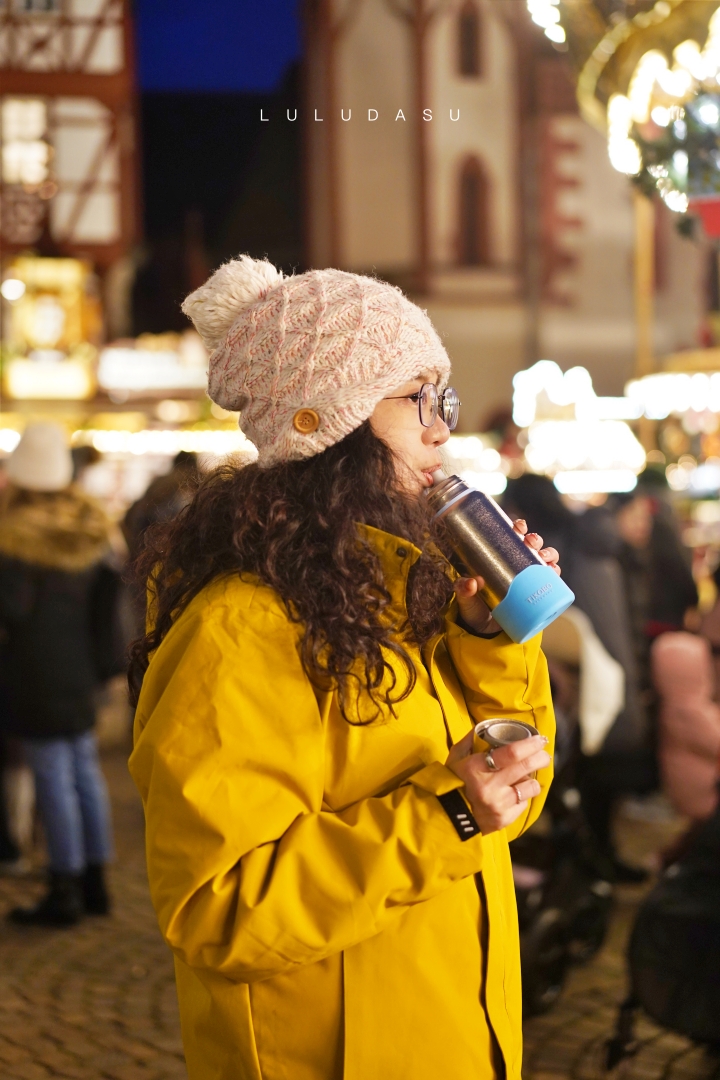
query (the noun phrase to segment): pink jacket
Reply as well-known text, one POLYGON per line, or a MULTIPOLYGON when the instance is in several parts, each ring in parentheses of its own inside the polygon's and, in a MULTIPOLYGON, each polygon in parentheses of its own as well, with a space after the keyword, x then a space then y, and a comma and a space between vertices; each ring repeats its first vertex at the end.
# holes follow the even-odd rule
POLYGON ((652 666, 654 682, 660 698, 659 725, 659 760, 665 793, 679 813, 700 821, 710 815, 716 807, 718 798, 716 788, 719 775, 720 745, 720 706, 713 701, 714 673, 710 647, 706 639, 684 632, 670 632, 658 637, 652 647, 652 666))

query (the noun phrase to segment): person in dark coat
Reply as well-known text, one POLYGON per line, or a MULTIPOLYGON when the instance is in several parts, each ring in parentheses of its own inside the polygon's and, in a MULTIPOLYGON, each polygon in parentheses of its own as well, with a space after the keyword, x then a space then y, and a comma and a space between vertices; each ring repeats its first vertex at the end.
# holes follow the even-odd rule
POLYGON ((4 725, 7 733, 20 737, 35 778, 37 801, 47 841, 50 877, 49 892, 32 908, 14 908, 9 918, 22 924, 63 925, 74 923, 84 912, 102 914, 110 910, 103 870, 112 853, 109 804, 93 731, 95 716, 93 696, 97 681, 96 635, 93 629, 93 599, 102 561, 110 549, 110 522, 100 507, 71 485, 72 463, 63 430, 53 424, 30 424, 6 466, 9 482, 0 507, 0 625, 4 633, 0 658, 0 693, 5 706, 4 725))
POLYGON ((542 534, 547 544, 561 552, 564 578, 576 596, 576 604, 588 617, 607 652, 622 666, 625 674, 625 702, 597 755, 579 757, 577 775, 583 798, 583 809, 603 861, 603 872, 615 881, 636 882, 644 880, 646 872, 621 860, 615 848, 612 832, 614 808, 619 796, 630 793, 644 793, 654 789, 658 781, 654 751, 650 744, 648 716, 642 693, 638 651, 620 556, 623 546, 612 513, 603 506, 590 508, 577 515, 565 505, 551 480, 543 476, 527 474, 509 482, 503 504, 509 514, 532 522, 532 527, 542 534))
MULTIPOLYGON (((197 456, 193 453, 182 451, 175 456, 170 472, 154 478, 143 495, 129 508, 121 525, 131 560, 135 559, 141 551, 145 532, 153 525, 173 520, 190 500, 194 481, 197 477, 197 456)), ((147 599, 145 591, 136 586, 129 593, 134 638, 142 637, 145 632, 146 607, 147 599)))
POLYGON ((192 495, 192 485, 197 473, 197 459, 196 454, 182 451, 175 456, 170 472, 154 478, 141 498, 131 505, 126 514, 123 523, 123 532, 128 545, 131 557, 135 558, 140 548, 143 535, 148 527, 156 523, 172 520, 189 501, 192 495))
POLYGON ((641 685, 646 694, 651 695, 650 647, 653 640, 663 633, 683 630, 686 612, 698 604, 698 592, 692 575, 688 551, 683 548, 672 509, 664 499, 656 481, 652 486, 641 475, 641 482, 633 495, 615 496, 615 518, 621 544, 618 555, 623 572, 625 588, 633 627, 637 661, 641 676, 641 685))

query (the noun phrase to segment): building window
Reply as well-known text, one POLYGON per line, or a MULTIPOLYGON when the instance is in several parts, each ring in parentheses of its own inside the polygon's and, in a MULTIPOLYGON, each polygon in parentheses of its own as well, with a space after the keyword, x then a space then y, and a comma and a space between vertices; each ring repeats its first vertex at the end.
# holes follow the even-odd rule
POLYGON ((461 266, 488 266, 491 262, 489 227, 489 186, 486 173, 481 162, 475 156, 466 158, 460 173, 459 194, 458 261, 461 266))
POLYGON ((466 0, 460 11, 457 25, 458 43, 458 70, 461 77, 478 77, 482 75, 482 36, 481 13, 475 0, 466 0))
MULTIPOLYGON (((49 14, 59 14, 61 5, 59 0, 15 0, 14 11, 18 14, 36 14, 40 15, 49 14)), ((0 11, 6 5, 0 4, 0 11)))

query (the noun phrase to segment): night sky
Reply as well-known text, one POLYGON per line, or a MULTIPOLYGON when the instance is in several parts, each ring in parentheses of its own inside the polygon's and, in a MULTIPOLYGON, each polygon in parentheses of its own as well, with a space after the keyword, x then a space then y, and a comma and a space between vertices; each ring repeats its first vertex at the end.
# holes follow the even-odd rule
POLYGON ((140 89, 146 91, 220 91, 224 92, 271 91, 277 88, 287 67, 300 53, 300 35, 297 14, 298 0, 135 0, 135 11, 140 89))

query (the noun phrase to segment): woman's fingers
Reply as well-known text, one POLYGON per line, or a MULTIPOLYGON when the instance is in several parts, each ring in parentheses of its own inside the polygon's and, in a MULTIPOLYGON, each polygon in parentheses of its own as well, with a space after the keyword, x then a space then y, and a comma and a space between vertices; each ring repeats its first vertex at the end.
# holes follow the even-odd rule
POLYGON ((465 737, 453 745, 450 750, 447 761, 448 765, 467 757, 472 754, 473 750, 474 736, 474 728, 469 731, 465 737))
MULTIPOLYGON (((488 765, 485 753, 473 755, 470 765, 473 772, 490 775, 496 778, 498 785, 502 786, 512 785, 532 773, 549 767, 551 763, 551 758, 544 749, 538 749, 537 752, 524 759, 493 770, 488 765)), ((498 751, 492 751, 493 761, 498 764, 498 751)))
POLYGON ((543 547, 544 542, 542 537, 538 534, 533 532, 529 532, 525 534, 524 539, 525 544, 532 549, 539 552, 543 547))
POLYGON ((479 634, 493 631, 496 627, 489 609, 482 597, 481 591, 485 584, 483 577, 468 577, 458 579, 454 586, 461 618, 470 627, 479 634))
MULTIPOLYGON (((547 737, 539 735, 500 747, 492 751, 492 758, 497 770, 501 770, 520 762, 524 762, 539 751, 543 751, 548 742, 547 737)), ((479 756, 486 764, 484 753, 479 756)))
POLYGON ((513 524, 515 532, 522 537, 526 545, 538 553, 541 559, 559 575, 561 574, 559 563, 559 554, 555 548, 551 547, 543 548, 543 539, 539 534, 528 532, 527 524, 524 519, 517 519, 513 524))
POLYGON ((465 793, 482 833, 487 834, 510 825, 524 809, 528 800, 537 796, 541 789, 539 783, 528 774, 550 766, 551 760, 544 747, 548 741, 541 735, 493 750, 492 754, 497 770, 491 770, 487 763, 487 755, 482 753, 469 753, 472 743, 473 732, 469 732, 451 751, 446 764, 463 780, 465 793))
POLYGON ((559 575, 561 575, 561 570, 559 564, 559 553, 554 547, 548 547, 540 550, 538 554, 545 563, 559 575))
POLYGON ((539 553, 541 559, 548 564, 552 565, 559 563, 559 552, 553 547, 548 547, 540 549, 539 553))
POLYGON ((550 767, 551 761, 550 757, 544 750, 523 762, 517 763, 498 773, 498 780, 499 780, 510 786, 514 785, 528 777, 528 774, 550 767))
POLYGON ((523 781, 512 785, 508 789, 512 797, 511 804, 512 805, 513 798, 516 805, 525 804, 531 799, 537 797, 540 793, 541 787, 538 781, 534 779, 527 779, 523 781))
POLYGON ((458 598, 467 599, 471 598, 477 594, 481 588, 483 588, 485 583, 483 578, 479 577, 464 577, 456 580, 454 584, 454 588, 458 598))

